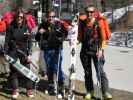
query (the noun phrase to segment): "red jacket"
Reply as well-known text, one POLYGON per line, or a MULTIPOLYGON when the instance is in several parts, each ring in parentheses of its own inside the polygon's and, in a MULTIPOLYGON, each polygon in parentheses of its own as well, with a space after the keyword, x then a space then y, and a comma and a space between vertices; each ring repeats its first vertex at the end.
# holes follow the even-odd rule
POLYGON ((6 25, 5 21, 1 20, 0 23, 0 32, 5 32, 6 30, 6 25))

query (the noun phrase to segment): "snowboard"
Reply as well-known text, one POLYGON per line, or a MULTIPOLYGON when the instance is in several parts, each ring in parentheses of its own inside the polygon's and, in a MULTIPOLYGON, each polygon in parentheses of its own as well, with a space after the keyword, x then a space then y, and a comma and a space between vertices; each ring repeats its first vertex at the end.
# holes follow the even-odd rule
POLYGON ((13 58, 8 55, 5 55, 6 60, 11 64, 12 64, 15 69, 17 69, 20 73, 34 82, 38 83, 40 80, 40 78, 38 76, 25 66, 21 64, 17 59, 17 61, 13 59, 13 58))
POLYGON ((75 100, 74 89, 75 91, 75 82, 76 70, 75 72, 76 64, 76 49, 77 43, 78 29, 79 14, 78 12, 74 17, 71 24, 73 26, 69 29, 68 33, 68 37, 70 46, 70 61, 69 76, 69 85, 68 89, 69 87, 68 96, 68 100, 75 100))

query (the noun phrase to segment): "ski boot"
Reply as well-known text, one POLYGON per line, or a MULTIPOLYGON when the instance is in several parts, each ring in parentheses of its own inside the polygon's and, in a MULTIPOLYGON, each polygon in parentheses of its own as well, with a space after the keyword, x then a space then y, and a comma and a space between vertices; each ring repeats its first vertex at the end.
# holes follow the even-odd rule
POLYGON ((18 98, 19 94, 19 90, 18 89, 14 89, 12 92, 12 99, 16 100, 18 98))
POLYGON ((64 82, 59 82, 58 94, 56 95, 58 95, 58 99, 63 99, 65 96, 65 91, 64 82))
POLYGON ((47 89, 43 92, 47 95, 49 93, 47 89))
POLYGON ((112 95, 108 92, 104 93, 103 96, 104 100, 108 100, 112 99, 112 95))
POLYGON ((88 92, 85 96, 85 100, 91 100, 94 96, 94 92, 88 92))
POLYGON ((33 91, 30 89, 27 90, 27 95, 29 98, 33 98, 34 96, 33 91))
POLYGON ((87 93, 85 97, 85 100, 91 100, 91 96, 92 98, 91 93, 87 93))
MULTIPOLYGON (((57 94, 56 91, 54 84, 49 84, 48 92, 50 96, 51 95, 55 96, 57 94)), ((45 92, 46 92, 46 91, 45 90, 45 92)))
POLYGON ((59 91, 58 96, 57 94, 58 99, 62 99, 61 100, 65 97, 65 90, 61 90, 63 91, 59 91))
POLYGON ((95 99, 96 95, 95 97, 95 92, 93 91, 89 92, 85 95, 85 100, 90 100, 95 99))

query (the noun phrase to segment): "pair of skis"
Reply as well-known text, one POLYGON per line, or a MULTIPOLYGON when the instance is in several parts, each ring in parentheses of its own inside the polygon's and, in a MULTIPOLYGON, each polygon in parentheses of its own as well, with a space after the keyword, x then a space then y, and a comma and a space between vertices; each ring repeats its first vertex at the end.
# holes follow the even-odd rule
POLYGON ((75 100, 75 96, 74 92, 75 88, 75 84, 76 70, 75 71, 76 65, 76 50, 77 44, 78 30, 79 17, 79 13, 77 13, 74 17, 71 24, 73 26, 69 29, 68 34, 68 38, 70 41, 69 40, 70 44, 70 49, 71 47, 70 55, 71 63, 70 61, 69 76, 69 87, 68 96, 68 100, 75 100))

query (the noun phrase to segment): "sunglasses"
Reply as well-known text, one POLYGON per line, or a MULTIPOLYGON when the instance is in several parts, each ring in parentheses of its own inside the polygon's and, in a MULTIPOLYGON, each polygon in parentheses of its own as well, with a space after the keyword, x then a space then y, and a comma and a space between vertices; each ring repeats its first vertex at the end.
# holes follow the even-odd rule
POLYGON ((88 13, 94 13, 94 11, 85 11, 88 13))
POLYGON ((55 16, 49 16, 49 18, 55 18, 55 16))

